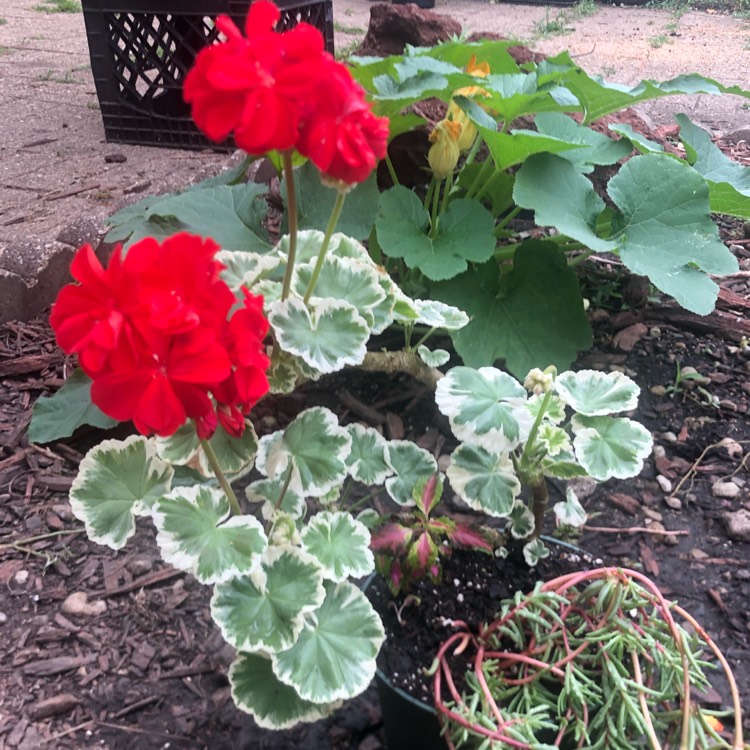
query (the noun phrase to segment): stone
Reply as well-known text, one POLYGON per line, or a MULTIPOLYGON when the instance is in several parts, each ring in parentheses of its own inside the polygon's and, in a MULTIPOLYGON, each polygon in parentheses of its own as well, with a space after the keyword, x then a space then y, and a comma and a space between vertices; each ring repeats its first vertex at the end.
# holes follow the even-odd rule
POLYGON ((431 11, 418 8, 415 4, 395 5, 377 3, 371 7, 369 26, 365 37, 355 54, 367 56, 380 56, 399 55, 403 53, 407 44, 419 47, 429 47, 461 34, 462 30, 460 23, 452 18, 431 11))
POLYGON ((741 491, 738 485, 731 481, 727 482, 718 481, 712 485, 712 493, 714 497, 733 498, 737 497, 741 491))
POLYGON ((84 592, 74 592, 65 599, 61 607, 62 612, 66 614, 86 616, 97 616, 103 614, 107 609, 107 603, 103 600, 98 600, 91 602, 88 601, 88 595, 84 592))
POLYGON ((746 542, 750 542, 750 510, 742 509, 737 511, 725 513, 721 517, 726 527, 728 537, 733 541, 746 542))
POLYGON ((666 505, 670 508, 674 510, 682 510, 682 503, 680 499, 676 497, 670 496, 664 497, 664 500, 666 505))
POLYGON ((656 476, 656 480, 663 492, 668 493, 672 492, 672 484, 670 480, 666 477, 660 474, 656 476))

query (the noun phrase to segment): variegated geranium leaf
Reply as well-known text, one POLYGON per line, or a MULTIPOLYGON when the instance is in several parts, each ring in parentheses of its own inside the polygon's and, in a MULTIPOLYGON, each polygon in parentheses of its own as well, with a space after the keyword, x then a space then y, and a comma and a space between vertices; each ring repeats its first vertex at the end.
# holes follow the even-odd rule
POLYGON ((561 479, 569 479, 588 476, 586 470, 579 465, 574 454, 572 451, 563 451, 554 457, 546 456, 542 459, 541 466, 545 476, 549 476, 561 479))
POLYGON ((548 456, 554 457, 565 451, 569 451, 571 447, 570 437, 565 430, 550 423, 543 423, 539 428, 537 435, 538 439, 545 449, 548 456))
MULTIPOLYGON (((236 479, 246 474, 252 469, 258 446, 258 439, 253 426, 249 420, 245 420, 245 430, 240 438, 229 435, 220 424, 209 441, 210 445, 216 456, 224 474, 232 479, 236 479)), ((199 466, 205 476, 213 477, 214 473, 203 450, 199 454, 199 466)))
POLYGON ((550 552, 544 543, 540 538, 535 538, 526 544, 523 549, 524 559, 530 567, 534 567, 543 559, 549 556, 550 552))
POLYGON ((222 250, 216 254, 216 259, 225 266, 221 273, 221 277, 235 293, 243 286, 250 288, 261 278, 278 268, 282 259, 274 253, 264 255, 254 252, 222 250))
POLYGON ((284 481, 278 478, 273 480, 267 479, 256 480, 246 487, 245 493, 250 502, 262 502, 261 515, 266 520, 270 520, 276 510, 286 513, 296 519, 302 519, 306 515, 307 505, 304 498, 289 488, 284 489, 284 481), (284 494, 278 509, 277 505, 283 489, 284 494))
POLYGON ((289 298, 283 301, 277 301, 272 304, 268 313, 268 318, 278 342, 282 349, 299 357, 309 365, 322 373, 330 373, 341 369, 346 365, 358 365, 363 361, 366 351, 365 345, 370 335, 370 327, 354 306, 348 302, 326 299, 314 304, 311 312, 301 299, 289 298))
POLYGON ((509 516, 507 528, 514 539, 522 539, 531 535, 535 527, 535 521, 534 516, 530 509, 522 502, 516 502, 513 507, 509 516))
POLYGON ((367 688, 374 676, 376 667, 375 660, 385 636, 381 621, 366 596, 354 584, 344 581, 337 584, 325 582, 326 598, 322 605, 310 616, 306 618, 304 627, 292 648, 272 655, 274 671, 281 681, 295 688, 302 699, 318 703, 326 703, 356 696, 367 688))
POLYGON ((135 516, 148 514, 157 499, 169 492, 174 472, 171 466, 157 456, 154 442, 141 436, 132 436, 124 440, 105 440, 89 451, 80 463, 79 472, 72 484, 69 497, 73 514, 85 524, 87 534, 91 540, 116 550, 122 548, 135 531, 135 516))
POLYGON ((291 647, 296 641, 303 627, 305 613, 315 611, 324 602, 323 571, 315 559, 295 547, 268 547, 258 567, 248 576, 236 577, 216 585, 211 602, 211 613, 228 643, 242 651, 266 651, 271 653, 291 647))
POLYGON ((410 298, 398 287, 394 283, 394 293, 395 299, 393 311, 394 322, 413 324, 419 320, 419 312, 417 308, 417 301, 410 298))
POLYGON ((228 675, 234 701, 240 709, 253 715, 257 724, 264 729, 281 730, 290 728, 301 722, 314 722, 327 716, 340 706, 340 702, 329 704, 318 704, 303 700, 294 688, 281 682, 274 674, 271 659, 263 655, 251 653, 239 653, 231 666, 228 675))
POLYGON ((445 364, 450 360, 450 356, 449 352, 443 349, 439 349, 431 350, 424 345, 420 345, 417 350, 419 356, 426 365, 436 368, 445 364))
POLYGON ((553 508, 556 517, 559 523, 575 527, 579 527, 585 524, 587 519, 587 515, 586 511, 581 504, 575 492, 569 486, 566 490, 566 500, 556 503, 553 508))
POLYGON ((438 409, 449 418, 453 432, 460 441, 479 446, 492 453, 498 454, 512 450, 520 444, 528 434, 531 426, 531 416, 525 405, 527 394, 523 386, 509 375, 493 367, 475 369, 467 367, 455 367, 448 371, 445 377, 438 381, 435 398, 438 409))
POLYGON ((396 302, 395 284, 384 270, 377 268, 378 276, 378 283, 383 290, 385 295, 383 301, 376 306, 371 311, 373 320, 371 326, 371 335, 378 335, 387 329, 394 322, 394 310, 396 302))
POLYGON ((385 448, 384 456, 386 465, 394 475, 387 478, 385 482, 386 489, 391 498, 400 505, 414 505, 413 492, 418 483, 433 475, 437 472, 437 462, 431 454, 410 441, 401 440, 388 442, 385 448))
MULTIPOLYGON (((546 422, 550 422, 554 424, 561 424, 565 419, 565 404, 558 396, 551 395, 546 407, 543 419, 546 422)), ((544 401, 546 394, 536 394, 530 396, 525 404, 533 419, 536 419, 544 401)))
POLYGON ((597 416, 593 417, 574 415, 572 425, 575 437, 573 445, 577 461, 586 470, 590 476, 600 481, 615 478, 623 479, 635 476, 641 471, 644 459, 650 454, 653 442, 650 432, 640 424, 627 418, 614 418, 607 416, 597 416))
POLYGON ((636 407, 640 389, 630 378, 618 371, 607 373, 595 370, 583 370, 576 372, 569 371, 559 374, 553 386, 562 400, 580 414, 588 416, 601 416, 631 410, 636 407))
POLYGON ((158 531, 156 539, 164 560, 178 569, 192 572, 201 583, 210 584, 219 582, 250 571, 259 564, 261 553, 266 549, 267 539, 260 522, 253 516, 247 515, 228 517, 230 513, 229 503, 223 491, 205 486, 179 488, 159 499, 153 508, 152 515, 158 531))
POLYGON ((284 394, 291 393, 296 387, 300 374, 297 364, 298 360, 291 354, 275 348, 272 353, 267 374, 271 393, 276 394, 284 394))
POLYGON ((493 454, 478 446, 463 443, 453 452, 446 475, 454 491, 469 507, 495 517, 506 517, 512 512, 515 502, 521 490, 521 483, 516 475, 509 453, 493 454))
POLYGON ((374 568, 374 558, 370 548, 370 534, 366 527, 346 512, 331 512, 326 511, 315 514, 301 534, 302 548, 317 560, 323 569, 323 573, 326 578, 338 583, 350 577, 361 578, 372 572, 374 568))
POLYGON ((387 442, 383 436, 374 429, 357 423, 350 423, 347 428, 352 439, 351 450, 346 460, 348 471, 353 479, 367 485, 382 485, 391 471, 385 462, 384 452, 387 442))
POLYGON ((164 437, 157 436, 153 438, 157 453, 159 457, 173 465, 186 465, 194 459, 200 450, 200 442, 195 429, 192 423, 187 423, 170 436, 164 437))
POLYGON ((430 327, 450 331, 458 330, 466 326, 469 322, 469 316, 460 309, 436 300, 413 300, 413 305, 417 312, 418 317, 416 322, 430 327))
POLYGON ((291 471, 289 487, 301 496, 322 497, 345 478, 347 470, 346 459, 350 451, 352 439, 347 429, 339 426, 336 416, 329 410, 322 407, 313 407, 302 412, 283 430, 263 437, 260 442, 257 459, 257 468, 271 479, 284 478, 287 471, 291 471))

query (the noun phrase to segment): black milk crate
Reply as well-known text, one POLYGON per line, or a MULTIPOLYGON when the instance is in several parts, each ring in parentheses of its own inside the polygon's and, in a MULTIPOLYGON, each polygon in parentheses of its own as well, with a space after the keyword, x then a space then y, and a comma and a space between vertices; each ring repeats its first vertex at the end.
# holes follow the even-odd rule
MULTIPOLYGON (((185 77, 200 49, 217 41, 219 33, 214 24, 215 16, 229 14, 242 31, 251 0, 83 0, 82 4, 93 73, 107 141, 112 142, 187 149, 211 148, 225 150, 234 148, 230 140, 218 146, 201 134, 190 117, 190 107, 183 101, 182 88, 185 77)), ((304 20, 322 31, 327 50, 334 53, 332 0, 277 0, 282 15, 276 30, 287 30, 304 20)))

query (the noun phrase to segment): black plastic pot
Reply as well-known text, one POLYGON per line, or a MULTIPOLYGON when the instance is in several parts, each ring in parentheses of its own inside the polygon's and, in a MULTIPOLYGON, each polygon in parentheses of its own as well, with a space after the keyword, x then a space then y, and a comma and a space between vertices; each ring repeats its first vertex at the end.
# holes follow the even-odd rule
POLYGON ((435 0, 392 0, 392 4, 408 4, 412 3, 423 9, 430 9, 434 8, 435 4, 435 0))

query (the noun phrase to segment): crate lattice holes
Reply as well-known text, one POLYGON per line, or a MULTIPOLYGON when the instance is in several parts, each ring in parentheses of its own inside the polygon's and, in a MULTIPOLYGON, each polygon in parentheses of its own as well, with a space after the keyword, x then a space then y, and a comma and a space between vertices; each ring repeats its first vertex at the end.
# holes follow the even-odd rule
MULTIPOLYGON (((190 117, 190 107, 183 101, 182 88, 185 78, 201 48, 223 39, 213 21, 220 14, 230 15, 241 30, 250 4, 249 0, 83 0, 83 9, 93 73, 107 142, 113 142, 190 149, 215 148, 229 150, 234 147, 230 140, 218 146, 201 134, 190 117)), ((332 0, 276 0, 282 15, 276 30, 288 30, 303 20, 322 31, 328 51, 333 52, 333 23, 332 0)))

